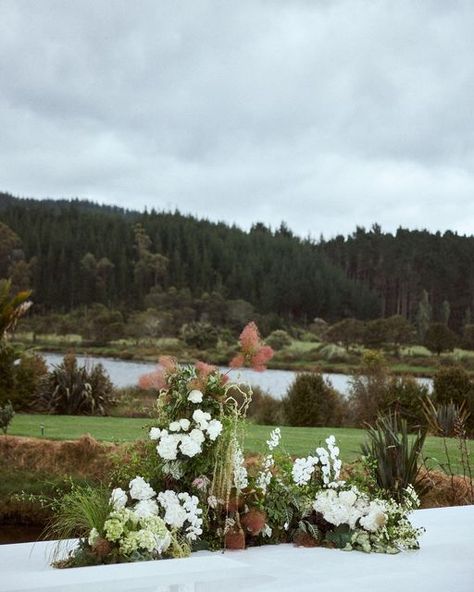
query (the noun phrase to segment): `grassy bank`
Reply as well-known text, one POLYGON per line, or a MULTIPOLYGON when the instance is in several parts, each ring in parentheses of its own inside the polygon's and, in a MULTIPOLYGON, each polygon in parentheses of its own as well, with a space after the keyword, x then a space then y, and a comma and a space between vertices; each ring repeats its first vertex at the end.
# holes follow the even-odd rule
MULTIPOLYGON (((17 414, 14 419, 9 431, 11 435, 38 437, 53 439, 76 439, 87 432, 96 439, 101 441, 120 442, 132 441, 147 436, 146 420, 139 418, 104 417, 63 416, 25 414, 17 414)), ((365 439, 365 430, 350 428, 304 428, 282 427, 284 448, 292 455, 306 455, 313 450, 330 434, 335 434, 340 447, 342 460, 349 463, 360 455, 360 445, 365 439)), ((245 439, 245 448, 247 452, 259 452, 265 449, 265 442, 272 427, 249 424, 245 439)), ((436 437, 427 437, 423 454, 428 458, 444 463, 446 459, 443 440, 436 437)), ((456 439, 446 441, 454 470, 461 472, 462 468, 458 460, 459 456, 456 439)), ((471 454, 474 454, 474 446, 471 440, 471 454)), ((428 464, 432 465, 436 461, 431 460, 428 464)))

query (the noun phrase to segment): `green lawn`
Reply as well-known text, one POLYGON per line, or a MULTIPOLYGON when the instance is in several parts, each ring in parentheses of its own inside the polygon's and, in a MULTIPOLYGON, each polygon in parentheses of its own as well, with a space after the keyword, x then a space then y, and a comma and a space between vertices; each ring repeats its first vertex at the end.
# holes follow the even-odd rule
MULTIPOLYGON (((44 426, 44 437, 52 439, 75 439, 84 434, 88 433, 98 440, 119 442, 130 441, 147 436, 147 431, 145 427, 147 420, 142 418, 65 416, 18 414, 14 418, 9 433, 20 436, 41 437, 41 426, 44 426)), ((295 455, 306 455, 322 442, 330 434, 335 434, 340 447, 342 460, 348 462, 354 460, 359 454, 360 444, 364 439, 365 430, 348 428, 302 428, 282 427, 282 444, 289 453, 295 455)), ((258 452, 264 450, 266 441, 272 427, 249 424, 245 440, 246 452, 258 452)), ((424 456, 446 462, 442 438, 428 437, 425 444, 424 456)), ((456 440, 449 440, 448 445, 455 470, 461 471, 460 465, 457 461, 458 455, 456 440)), ((474 447, 471 440, 471 454, 474 453, 474 447)))

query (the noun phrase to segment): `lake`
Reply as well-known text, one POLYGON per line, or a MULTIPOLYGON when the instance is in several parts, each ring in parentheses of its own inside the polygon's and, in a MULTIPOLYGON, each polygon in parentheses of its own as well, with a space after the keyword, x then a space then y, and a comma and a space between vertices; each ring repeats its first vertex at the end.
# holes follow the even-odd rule
MULTIPOLYGON (((264 372, 256 372, 250 369, 232 369, 221 367, 223 371, 228 372, 233 381, 244 382, 260 387, 275 398, 280 399, 284 396, 289 386, 293 381, 297 373, 293 371, 269 369, 264 372)), ((101 363, 107 371, 113 383, 119 387, 123 387, 137 384, 140 376, 154 369, 156 364, 148 362, 125 361, 112 358, 77 356, 78 361, 82 364, 92 364, 101 363)), ((325 373, 324 377, 330 381, 334 388, 346 396, 349 390, 350 375, 325 373)), ((42 353, 49 366, 60 363, 64 357, 60 354, 52 353, 42 353)), ((418 382, 431 386, 432 380, 419 377, 418 382)))

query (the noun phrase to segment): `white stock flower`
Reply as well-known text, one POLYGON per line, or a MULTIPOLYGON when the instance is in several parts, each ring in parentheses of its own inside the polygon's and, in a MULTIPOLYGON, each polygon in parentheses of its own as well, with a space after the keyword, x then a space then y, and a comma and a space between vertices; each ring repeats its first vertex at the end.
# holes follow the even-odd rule
POLYGON ((150 439, 153 440, 157 440, 160 438, 161 434, 162 433, 160 428, 154 427, 153 426, 150 430, 149 435, 150 439))
POLYGON ((123 489, 119 488, 115 488, 111 493, 110 500, 111 505, 113 506, 115 510, 119 510, 125 507, 128 500, 127 493, 123 489))
POLYGON ((292 472, 293 481, 298 485, 306 485, 310 480, 313 473, 314 473, 315 467, 319 460, 318 457, 309 456, 306 458, 299 458, 295 460, 293 465, 292 472))
POLYGON ((150 485, 142 477, 138 476, 133 479, 129 482, 130 495, 133 499, 140 500, 147 500, 155 496, 157 494, 150 485))
POLYGON ((190 436, 186 435, 182 437, 181 442, 179 446, 180 451, 185 455, 189 457, 193 457, 200 453, 202 449, 200 444, 190 436))
POLYGON ((248 476, 246 468, 244 464, 245 462, 244 456, 240 447, 238 443, 234 441, 233 467, 234 479, 234 484, 237 490, 245 489, 248 485, 248 476))
POLYGON ((266 441, 268 447, 271 452, 274 449, 279 445, 281 437, 281 432, 280 428, 276 428, 271 432, 269 440, 266 441))
POLYGON ((206 429, 207 432, 211 441, 215 441, 220 434, 221 434, 223 427, 222 423, 218 420, 214 419, 212 419, 209 423, 206 429))
POLYGON ((189 393, 189 394, 187 398, 191 402, 195 404, 201 403, 203 399, 203 394, 200 390, 194 389, 189 393))

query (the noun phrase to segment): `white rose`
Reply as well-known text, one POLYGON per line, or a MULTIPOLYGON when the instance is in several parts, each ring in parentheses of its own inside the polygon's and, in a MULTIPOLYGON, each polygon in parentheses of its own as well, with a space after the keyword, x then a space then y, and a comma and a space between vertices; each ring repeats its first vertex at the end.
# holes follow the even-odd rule
POLYGON ((161 435, 161 431, 160 429, 156 427, 152 427, 150 430, 149 435, 150 439, 153 440, 157 440, 159 439, 161 435))
POLYGON ((196 404, 201 403, 203 399, 203 394, 200 390, 194 389, 189 393, 188 398, 189 401, 196 404))
POLYGON ((179 448, 181 452, 185 455, 189 457, 193 457, 201 452, 201 444, 194 439, 190 436, 184 436, 181 441, 179 448))
POLYGON ((194 421, 198 424, 201 429, 205 429, 206 428, 208 423, 211 419, 211 415, 206 412, 204 412, 200 409, 196 409, 198 410, 195 410, 192 417, 194 421))
POLYGON ((201 444, 205 441, 205 437, 203 432, 199 429, 195 428, 190 432, 189 437, 199 444, 201 444))
POLYGON ((116 488, 111 492, 110 502, 113 506, 115 510, 119 510, 125 507, 128 499, 126 492, 120 488, 116 488))
POLYGON ((169 424, 169 430, 173 432, 176 432, 180 431, 181 427, 180 422, 178 421, 174 421, 169 424))
POLYGON ((222 423, 218 420, 214 419, 209 422, 209 423, 206 429, 207 432, 211 441, 215 441, 222 431, 223 427, 222 423))
POLYGON ((183 431, 188 431, 188 430, 190 426, 190 421, 187 419, 180 419, 179 422, 180 426, 183 431))

